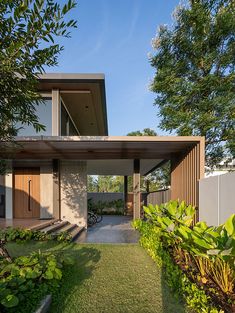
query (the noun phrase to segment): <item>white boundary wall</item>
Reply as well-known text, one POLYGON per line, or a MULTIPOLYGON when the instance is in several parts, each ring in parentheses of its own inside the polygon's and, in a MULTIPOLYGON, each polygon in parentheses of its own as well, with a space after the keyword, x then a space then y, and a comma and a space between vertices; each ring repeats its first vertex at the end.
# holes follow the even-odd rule
POLYGON ((214 176, 202 179, 199 182, 199 221, 206 221, 208 225, 219 225, 225 222, 228 217, 235 212, 235 172, 224 174, 222 175, 214 176))

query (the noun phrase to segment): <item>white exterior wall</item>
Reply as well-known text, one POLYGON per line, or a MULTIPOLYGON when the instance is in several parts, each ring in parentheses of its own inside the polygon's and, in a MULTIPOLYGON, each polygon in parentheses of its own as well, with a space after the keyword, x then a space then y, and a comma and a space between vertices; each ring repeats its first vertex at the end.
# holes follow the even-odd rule
POLYGON ((61 196, 61 219, 69 221, 70 223, 74 223, 80 226, 87 226, 87 167, 85 161, 70 160, 62 160, 60 164, 60 174, 61 196))
POLYGON ((199 221, 206 221, 208 225, 219 225, 225 222, 228 217, 235 212, 235 172, 225 174, 206 178, 199 181, 199 221))

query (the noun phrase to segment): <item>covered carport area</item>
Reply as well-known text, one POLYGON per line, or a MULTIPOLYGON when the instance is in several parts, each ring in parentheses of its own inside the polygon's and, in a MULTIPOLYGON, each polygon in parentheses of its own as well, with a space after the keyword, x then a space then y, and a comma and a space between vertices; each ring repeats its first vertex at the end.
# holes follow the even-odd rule
POLYGON ((198 180, 204 177, 204 137, 163 137, 159 136, 153 137, 138 136, 134 137, 130 136, 117 137, 111 136, 54 136, 52 137, 40 136, 34 137, 16 137, 17 147, 12 148, 8 143, 1 142, 1 158, 6 158, 24 162, 24 160, 52 160, 53 166, 53 211, 54 217, 61 217, 60 188, 60 163, 63 159, 67 162, 77 160, 86 163, 87 174, 94 175, 122 175, 124 176, 133 175, 133 200, 134 218, 140 218, 140 176, 146 174, 160 166, 166 161, 171 160, 171 199, 185 200, 188 204, 192 204, 198 207, 198 180))

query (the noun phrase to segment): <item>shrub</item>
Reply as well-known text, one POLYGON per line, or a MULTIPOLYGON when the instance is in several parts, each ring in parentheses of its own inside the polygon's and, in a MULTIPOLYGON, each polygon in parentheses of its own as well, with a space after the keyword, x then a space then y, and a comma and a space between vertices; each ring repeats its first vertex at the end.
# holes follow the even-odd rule
POLYGON ((62 277, 62 268, 64 264, 70 264, 74 261, 66 255, 55 255, 48 253, 43 253, 39 252, 33 252, 30 256, 22 256, 11 262, 4 260, 0 261, 0 306, 1 312, 15 312, 17 306, 17 312, 20 312, 23 302, 25 313, 31 306, 34 307, 48 291, 52 291, 59 286, 59 282, 62 277), (35 303, 32 299, 33 299, 37 302, 35 303), (25 305, 27 302, 27 308, 25 305))
POLYGON ((119 199, 111 201, 102 201, 100 200, 96 202, 94 202, 92 198, 89 198, 88 201, 88 210, 93 211, 94 213, 110 215, 125 215, 124 202, 122 199, 119 199))
POLYGON ((0 240, 4 242, 17 241, 15 242, 33 240, 39 241, 52 240, 60 241, 65 241, 70 242, 71 240, 71 235, 66 232, 64 232, 56 234, 48 234, 40 231, 23 229, 21 228, 16 228, 8 227, 8 228, 0 230, 0 240))
POLYGON ((235 276, 234 267, 235 237, 235 215, 232 215, 224 224, 217 227, 208 227, 203 221, 193 226, 195 210, 192 206, 186 206, 185 202, 172 201, 158 206, 150 205, 144 208, 147 221, 135 220, 133 225, 141 232, 140 242, 148 251, 151 256, 159 265, 163 267, 167 282, 174 291, 185 298, 187 304, 198 312, 232 312, 235 306, 234 289, 235 276))

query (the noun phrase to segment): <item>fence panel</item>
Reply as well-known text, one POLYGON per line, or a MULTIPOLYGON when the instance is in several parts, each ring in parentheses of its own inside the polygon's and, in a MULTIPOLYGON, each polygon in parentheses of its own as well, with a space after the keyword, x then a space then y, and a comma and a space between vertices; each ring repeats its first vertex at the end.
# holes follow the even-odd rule
POLYGON ((217 226, 225 222, 228 217, 235 212, 235 172, 231 172, 226 174, 204 178, 199 181, 199 220, 206 221, 208 225, 213 225, 217 226))

